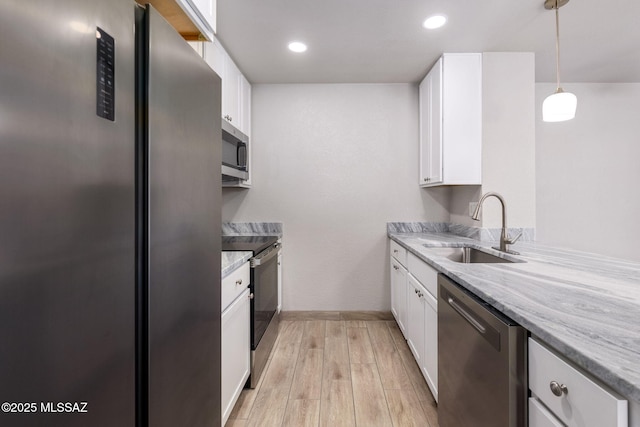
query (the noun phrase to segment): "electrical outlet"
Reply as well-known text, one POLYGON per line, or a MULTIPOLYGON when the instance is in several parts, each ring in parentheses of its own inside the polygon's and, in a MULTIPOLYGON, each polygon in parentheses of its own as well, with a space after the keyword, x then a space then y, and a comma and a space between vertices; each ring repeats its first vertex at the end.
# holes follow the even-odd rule
POLYGON ((470 202, 469 205, 469 216, 471 217, 475 211, 476 208, 478 204, 478 202, 470 202))

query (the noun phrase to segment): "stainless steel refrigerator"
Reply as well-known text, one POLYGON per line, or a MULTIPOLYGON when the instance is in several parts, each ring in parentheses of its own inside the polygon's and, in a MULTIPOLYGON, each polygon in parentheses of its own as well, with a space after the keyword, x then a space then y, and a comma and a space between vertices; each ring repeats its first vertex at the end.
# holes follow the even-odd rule
POLYGON ((155 10, 140 7, 130 0, 1 0, 0 5, 0 383, 0 426, 214 426, 220 424, 220 122, 220 79, 155 10))

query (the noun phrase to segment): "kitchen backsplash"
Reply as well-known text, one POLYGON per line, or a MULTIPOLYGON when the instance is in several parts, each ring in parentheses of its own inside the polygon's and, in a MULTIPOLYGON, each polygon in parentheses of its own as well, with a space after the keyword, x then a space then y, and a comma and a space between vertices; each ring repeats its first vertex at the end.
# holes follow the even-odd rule
MULTIPOLYGON (((392 233, 443 233, 447 232, 458 236, 465 237, 487 242, 496 242, 500 240, 501 228, 488 228, 472 227, 458 224, 454 224, 439 222, 391 222, 387 224, 387 232, 392 233)), ((520 241, 535 241, 535 228, 508 228, 510 236, 514 236, 521 232, 520 241)))
POLYGON ((283 233, 283 224, 280 222, 222 222, 222 235, 226 236, 257 235, 272 235, 281 237, 283 233))

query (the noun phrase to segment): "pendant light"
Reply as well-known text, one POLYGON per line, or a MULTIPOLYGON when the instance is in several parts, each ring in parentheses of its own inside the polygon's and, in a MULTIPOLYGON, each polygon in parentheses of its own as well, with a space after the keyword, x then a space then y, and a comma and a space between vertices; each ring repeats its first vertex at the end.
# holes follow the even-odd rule
POLYGON ((555 9, 556 19, 556 69, 557 87, 556 92, 548 96, 543 103, 543 121, 548 122, 559 122, 574 119, 577 105, 577 98, 573 93, 565 92, 560 85, 560 57, 559 34, 559 8, 567 4, 569 0, 545 0, 544 6, 546 10, 555 9))

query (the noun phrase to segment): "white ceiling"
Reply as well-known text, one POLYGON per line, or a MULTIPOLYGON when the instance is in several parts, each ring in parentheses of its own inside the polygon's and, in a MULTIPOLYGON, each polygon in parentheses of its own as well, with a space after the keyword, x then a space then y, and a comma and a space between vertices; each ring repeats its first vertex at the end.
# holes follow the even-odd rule
MULTIPOLYGON (((542 0, 218 0, 218 36, 248 80, 254 83, 386 83, 419 81, 443 52, 535 51, 537 82, 555 82, 555 13, 543 8, 542 0), (438 30, 425 30, 421 24, 426 17, 435 13, 445 13, 449 18, 448 25, 438 30), (309 44, 308 52, 294 55, 287 48, 287 43, 295 39, 309 44)), ((560 9, 561 61, 561 77, 563 82, 640 82, 640 0, 573 0, 560 9)))

